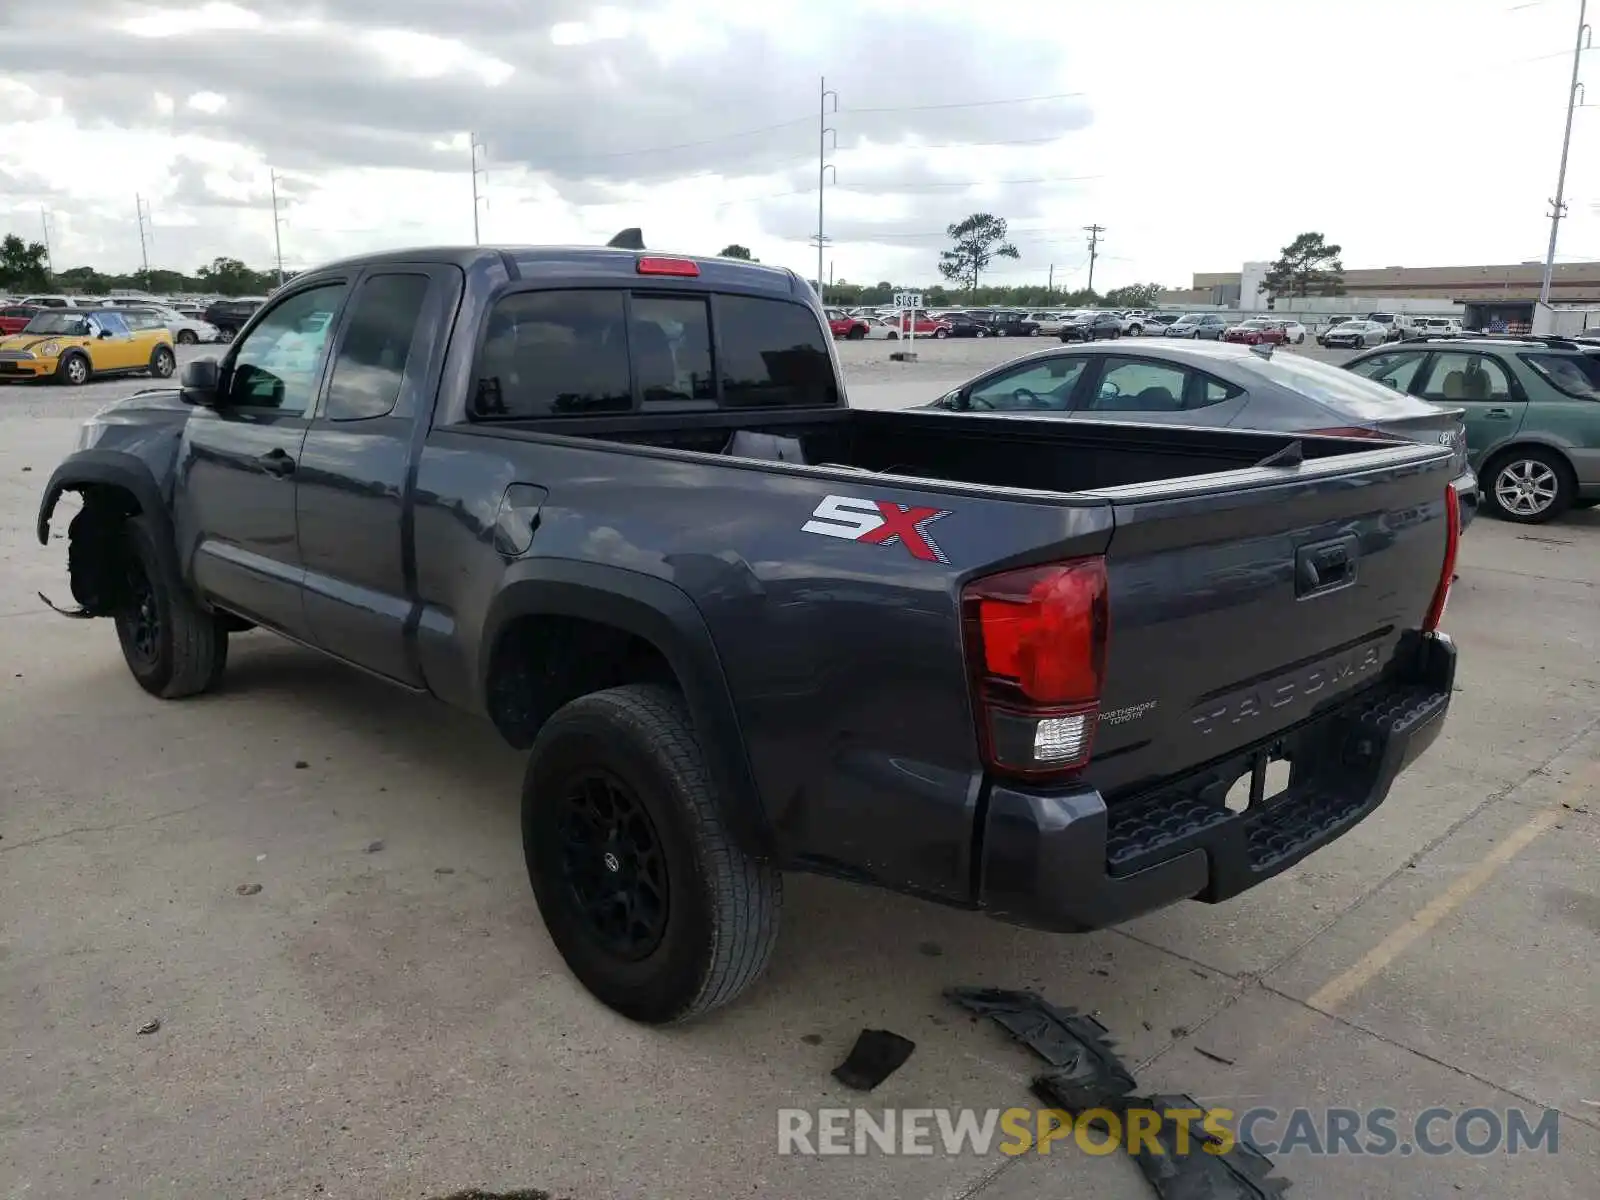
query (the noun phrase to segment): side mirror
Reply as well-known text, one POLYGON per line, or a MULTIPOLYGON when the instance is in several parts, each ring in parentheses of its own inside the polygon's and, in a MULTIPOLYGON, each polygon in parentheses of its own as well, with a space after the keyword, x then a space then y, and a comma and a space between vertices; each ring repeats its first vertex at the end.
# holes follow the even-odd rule
POLYGON ((180 379, 180 396, 183 401, 192 405, 207 407, 217 407, 220 398, 218 390, 220 379, 219 367, 216 358, 208 357, 191 361, 184 365, 180 379))
POLYGON ((108 329, 101 329, 98 334, 98 338, 103 340, 111 338, 113 335, 112 331, 108 329))

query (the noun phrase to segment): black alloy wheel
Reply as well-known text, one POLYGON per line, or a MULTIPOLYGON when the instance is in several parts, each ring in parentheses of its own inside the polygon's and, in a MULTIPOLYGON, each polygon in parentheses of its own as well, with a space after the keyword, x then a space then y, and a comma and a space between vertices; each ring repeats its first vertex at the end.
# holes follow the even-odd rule
POLYGON ((646 808, 621 779, 599 768, 572 780, 563 801, 559 824, 562 848, 561 867, 569 905, 595 943, 615 957, 632 963, 646 958, 660 945, 666 929, 670 900, 668 874, 660 840, 646 808))

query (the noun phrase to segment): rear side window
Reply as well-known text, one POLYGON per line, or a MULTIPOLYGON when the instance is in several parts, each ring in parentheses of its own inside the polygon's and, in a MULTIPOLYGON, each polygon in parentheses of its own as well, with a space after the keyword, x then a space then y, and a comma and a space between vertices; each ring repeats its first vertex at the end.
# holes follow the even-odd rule
POLYGON ((622 292, 614 290, 572 290, 516 293, 499 300, 490 315, 485 340, 479 356, 473 411, 474 415, 521 418, 627 412, 633 407, 622 292))
POLYGON ((1584 355, 1523 354, 1522 359, 1550 384, 1565 394, 1581 399, 1600 400, 1600 359, 1584 355))
POLYGON ((328 391, 327 417, 336 421, 360 420, 388 415, 398 399, 429 282, 424 274, 388 274, 374 276, 365 281, 356 295, 335 361, 328 391))
POLYGON ((786 301, 726 295, 718 296, 719 355, 725 408, 750 408, 832 406, 838 403, 837 386, 830 351, 812 310, 786 301))

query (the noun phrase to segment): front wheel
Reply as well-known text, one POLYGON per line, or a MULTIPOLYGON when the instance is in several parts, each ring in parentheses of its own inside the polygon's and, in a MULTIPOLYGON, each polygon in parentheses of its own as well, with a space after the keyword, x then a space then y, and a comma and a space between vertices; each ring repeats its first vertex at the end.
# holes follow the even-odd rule
POLYGON ((733 1000, 761 976, 777 937, 782 891, 779 871, 744 854, 726 829, 685 704, 677 691, 658 685, 628 685, 586 695, 562 707, 543 726, 533 746, 523 791, 522 828, 525 859, 541 915, 559 952, 581 983, 603 1003, 630 1019, 654 1025, 683 1021, 733 1000))
POLYGON ((88 382, 92 372, 88 358, 80 352, 69 352, 59 361, 54 378, 57 383, 72 386, 80 386, 88 382))
POLYGON ((935 331, 932 336, 936 339, 942 340, 948 336, 948 330, 941 328, 935 331))
POLYGON ((218 339, 219 343, 230 343, 234 340, 237 331, 230 328, 219 328, 218 339))
POLYGON ((147 517, 139 515, 126 521, 124 576, 126 590, 114 618, 118 639, 131 674, 144 690, 162 698, 176 699, 210 690, 219 683, 226 665, 228 637, 222 618, 199 609, 179 583, 174 582, 163 569, 156 538, 147 517))
POLYGON ((1573 502, 1576 486, 1572 470, 1564 459, 1549 451, 1532 447, 1515 449, 1499 457, 1484 475, 1488 485, 1483 489, 1484 502, 1493 515, 1516 523, 1539 524, 1552 520, 1567 510, 1573 502))
POLYGON ((847 335, 847 340, 863 340, 866 336, 866 328, 859 326, 855 326, 850 329, 847 335))

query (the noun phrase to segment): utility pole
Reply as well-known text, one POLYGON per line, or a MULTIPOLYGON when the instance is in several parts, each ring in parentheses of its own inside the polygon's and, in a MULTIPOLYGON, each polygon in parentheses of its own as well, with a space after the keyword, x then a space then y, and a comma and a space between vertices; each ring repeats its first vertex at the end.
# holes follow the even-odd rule
POLYGON ((1101 233, 1105 233, 1105 227, 1095 224, 1082 228, 1089 233, 1089 258, 1088 291, 1093 292, 1093 279, 1095 264, 1097 256, 1097 248, 1101 233))
POLYGON ((1049 266, 1047 289, 1047 293, 1053 298, 1053 262, 1049 266))
POLYGON ((1587 0, 1580 0, 1577 33, 1573 59, 1569 97, 1556 192, 1552 202, 1550 239, 1542 279, 1539 297, 1540 303, 1548 305, 1550 296, 1560 221, 1565 213, 1564 188, 1574 111, 1583 87, 1578 78, 1582 52, 1592 44, 1592 31, 1586 22, 1587 0))
POLYGON ((285 278, 281 245, 281 225, 284 219, 279 214, 279 200, 276 184, 276 174, 275 169, 270 169, 270 182, 274 229, 276 264, 279 288, 283 285, 285 278))
POLYGON ((51 244, 50 215, 48 208, 41 205, 41 224, 46 254, 46 273, 47 281, 53 274, 53 253, 51 244))
POLYGON ((819 77, 819 169, 818 200, 818 226, 815 238, 818 252, 816 281, 819 300, 825 302, 824 279, 824 252, 828 241, 824 229, 824 190, 829 170, 834 172, 834 181, 837 182, 836 170, 826 159, 829 147, 829 136, 833 138, 832 146, 837 149, 837 131, 827 125, 827 116, 838 111, 838 94, 826 87, 825 77, 819 77), (828 109, 831 98, 832 110, 828 109))
POLYGON ((476 133, 469 133, 473 206, 473 239, 475 245, 481 244, 479 218, 480 201, 486 204, 487 198, 480 195, 478 184, 480 174, 487 180, 487 167, 479 167, 478 156, 480 150, 487 151, 486 144, 481 141, 476 133))
POLYGON ((136 194, 136 210, 144 278, 143 283, 147 288, 149 283, 149 269, 146 230, 146 223, 148 216, 148 204, 140 194, 136 194))

